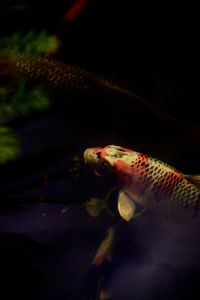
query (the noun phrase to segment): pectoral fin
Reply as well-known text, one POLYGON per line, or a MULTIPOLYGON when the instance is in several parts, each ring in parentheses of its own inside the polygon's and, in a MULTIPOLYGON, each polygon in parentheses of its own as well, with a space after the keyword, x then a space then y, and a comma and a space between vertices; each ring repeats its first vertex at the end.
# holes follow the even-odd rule
POLYGON ((122 191, 119 192, 118 201, 118 210, 121 217, 127 221, 130 221, 133 217, 135 213, 136 206, 132 199, 131 198, 128 194, 122 191))

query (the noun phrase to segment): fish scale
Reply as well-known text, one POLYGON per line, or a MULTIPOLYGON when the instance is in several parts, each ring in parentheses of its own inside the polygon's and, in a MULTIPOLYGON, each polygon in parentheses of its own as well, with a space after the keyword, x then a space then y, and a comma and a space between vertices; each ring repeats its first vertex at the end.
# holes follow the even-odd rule
POLYGON ((114 83, 89 71, 80 68, 76 66, 59 61, 49 58, 25 54, 26 53, 18 53, 18 54, 10 56, 10 60, 13 66, 19 74, 24 75, 30 80, 40 84, 44 87, 49 91, 49 90, 66 94, 70 93, 76 95, 85 95, 93 98, 95 97, 99 99, 105 98, 112 100, 113 96, 121 98, 121 97, 125 97, 133 99, 139 104, 147 106, 147 109, 157 114, 157 108, 155 108, 146 101, 140 97, 129 91, 120 87, 114 83))
MULTIPOLYGON (((169 124, 176 122, 174 118, 163 112, 159 108, 137 95, 133 92, 126 89, 113 82, 84 69, 78 67, 70 64, 55 60, 55 59, 22 53, 12 54, 6 51, 0 51, 0 67, 8 72, 12 79, 17 75, 15 73, 24 76, 32 83, 41 84, 43 88, 45 88, 47 92, 51 92, 60 93, 66 95, 85 96, 92 101, 91 106, 94 102, 94 98, 98 105, 105 105, 105 110, 109 100, 109 102, 113 107, 113 99, 116 101, 114 102, 116 111, 121 111, 121 103, 126 103, 126 105, 134 105, 136 117, 138 111, 140 114, 140 119, 143 116, 151 120, 155 118, 164 121, 169 122, 169 124)), ((126 109, 126 114, 130 113, 130 111, 126 109)))
POLYGON ((43 57, 30 56, 23 54, 17 54, 15 58, 16 62, 16 70, 23 75, 27 75, 31 79, 43 84, 47 90, 54 90, 62 92, 62 91, 75 92, 81 92, 87 88, 88 84, 87 80, 84 76, 83 71, 68 64, 67 64, 43 57))

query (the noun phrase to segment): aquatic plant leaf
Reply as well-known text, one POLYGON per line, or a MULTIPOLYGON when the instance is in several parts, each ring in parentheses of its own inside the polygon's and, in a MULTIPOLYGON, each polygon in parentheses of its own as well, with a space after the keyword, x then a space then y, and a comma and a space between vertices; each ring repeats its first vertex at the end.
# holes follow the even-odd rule
POLYGON ((48 109, 50 104, 49 99, 42 89, 41 87, 37 86, 27 91, 26 90, 26 84, 25 80, 20 80, 17 90, 13 93, 11 95, 9 94, 0 93, 0 102, 1 106, 0 113, 0 119, 7 119, 16 117, 22 115, 26 115, 32 111, 40 111, 48 109))
POLYGON ((10 128, 2 126, 0 126, 0 164, 5 163, 6 161, 14 159, 20 154, 21 150, 20 143, 18 137, 14 134, 10 128))
POLYGON ((35 30, 29 30, 28 32, 24 33, 20 31, 15 32, 13 35, 9 36, 5 36, 1 38, 0 43, 0 48, 7 49, 10 51, 8 52, 15 53, 22 52, 30 54, 48 54, 56 52, 60 44, 56 36, 48 34, 48 32, 44 30, 40 32, 36 32, 35 30))
MULTIPOLYGON (((1 105, 0 116, 1 122, 15 117, 19 115, 26 115, 33 110, 39 110, 39 111, 47 109, 49 106, 49 100, 47 96, 44 92, 41 87, 37 86, 27 91, 26 86, 25 80, 20 80, 19 83, 13 83, 11 78, 11 82, 5 83, 5 86, 1 84, 0 89, 0 99, 1 105)), ((19 31, 16 32, 12 35, 1 38, 0 43, 0 47, 8 50, 10 54, 14 54, 22 51, 29 54, 49 54, 56 51, 59 47, 59 43, 55 35, 49 35, 45 30, 38 32, 31 30, 29 32, 23 33, 19 31)))
POLYGON ((49 106, 49 99, 45 93, 44 92, 42 88, 38 86, 36 86, 36 87, 30 90, 27 95, 27 100, 29 104, 29 109, 32 109, 39 110, 39 111, 47 109, 49 106))

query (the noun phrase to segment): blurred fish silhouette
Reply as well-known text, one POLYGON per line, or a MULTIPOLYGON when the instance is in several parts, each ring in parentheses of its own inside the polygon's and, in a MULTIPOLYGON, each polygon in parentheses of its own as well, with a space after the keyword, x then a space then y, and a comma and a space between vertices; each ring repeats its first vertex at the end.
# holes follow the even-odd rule
MULTIPOLYGON (((161 136, 165 137, 165 134, 181 139, 192 141, 195 145, 199 143, 200 129, 198 125, 194 125, 188 122, 180 122, 173 117, 163 112, 158 108, 142 98, 108 80, 87 71, 71 65, 41 56, 28 55, 24 53, 12 54, 7 51, 2 51, 0 54, 0 84, 3 92, 11 93, 15 88, 20 77, 25 77, 29 80, 31 84, 39 84, 49 92, 60 93, 65 96, 70 95, 75 96, 75 98, 66 100, 68 111, 70 108, 70 115, 68 112, 68 118, 73 117, 73 126, 78 126, 79 131, 84 126, 83 122, 87 124, 87 133, 92 129, 97 136, 96 128, 102 128, 101 123, 108 136, 114 133, 125 138, 127 133, 129 138, 135 133, 139 137, 140 131, 144 130, 145 137, 152 136, 157 132, 161 138, 161 136), (74 121, 78 110, 82 120, 81 125, 74 121), (137 126, 137 131, 133 131, 134 126, 137 126)), ((4 118, 0 121, 4 122, 4 118)))
POLYGON ((40 56, 29 55, 24 53, 11 54, 7 51, 0 52, 0 85, 2 90, 8 93, 13 91, 20 76, 24 76, 33 84, 39 84, 48 92, 52 93, 56 92, 66 96, 76 96, 76 101, 70 101, 70 106, 75 102, 73 109, 79 110, 83 114, 90 116, 90 123, 86 118, 85 120, 91 128, 91 123, 96 124, 102 121, 102 115, 104 116, 103 121, 104 125, 108 127, 112 124, 112 128, 116 129, 116 132, 123 132, 125 135, 134 125, 138 125, 138 130, 145 130, 145 133, 149 132, 153 135, 156 131, 164 135, 165 131, 175 135, 184 135, 184 138, 189 140, 193 139, 197 141, 200 135, 200 129, 198 125, 194 125, 189 122, 180 122, 173 117, 164 112, 154 105, 130 91, 110 81, 78 67, 48 58, 40 56), (120 114, 120 123, 117 119, 120 114), (78 95, 81 99, 77 100, 78 95))
MULTIPOLYGON (((19 76, 25 76, 32 82, 41 84, 48 91, 53 91, 75 95, 85 95, 92 98, 96 97, 97 100, 106 98, 106 99, 110 98, 112 100, 120 96, 124 99, 128 99, 135 102, 135 104, 143 106, 145 108, 156 116, 160 116, 167 119, 172 120, 173 118, 164 113, 156 107, 150 104, 149 102, 138 96, 131 91, 127 90, 112 82, 106 79, 96 75, 91 72, 85 70, 72 65, 44 57, 40 56, 29 55, 24 53, 11 54, 5 51, 0 54, 1 77, 11 79, 11 84, 16 82, 19 76)), ((9 84, 7 84, 7 89, 9 93, 9 84)))

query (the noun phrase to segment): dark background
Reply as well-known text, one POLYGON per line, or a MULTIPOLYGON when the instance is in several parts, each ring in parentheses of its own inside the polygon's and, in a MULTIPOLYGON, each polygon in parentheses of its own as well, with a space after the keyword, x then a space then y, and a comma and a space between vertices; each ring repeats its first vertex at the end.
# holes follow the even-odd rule
MULTIPOLYGON (((73 164, 73 155, 81 156, 85 147, 120 142, 124 145, 166 161, 186 173, 199 173, 200 136, 192 135, 174 130, 171 127, 163 133, 159 129, 160 123, 148 134, 140 130, 141 123, 130 122, 129 128, 123 127, 127 108, 121 103, 122 113, 115 114, 109 127, 103 124, 104 115, 113 109, 99 107, 99 114, 103 119, 96 124, 87 122, 93 117, 87 111, 87 99, 83 98, 86 108, 80 116, 68 98, 64 99, 54 95, 52 99, 52 109, 46 113, 10 123, 22 140, 23 154, 16 160, 1 167, 0 176, 1 180, 0 249, 2 299, 74 299, 88 299, 87 295, 94 292, 99 277, 103 276, 107 284, 113 288, 113 299, 198 299, 200 237, 198 224, 183 226, 173 223, 164 222, 153 214, 148 212, 130 224, 121 224, 117 230, 116 241, 114 246, 112 263, 99 270, 91 267, 91 263, 97 248, 111 222, 111 218, 104 212, 96 219, 89 216, 81 203, 91 197, 104 194, 107 188, 106 183, 96 181, 81 168, 78 179, 75 174, 68 171, 73 164), (113 122, 121 124, 120 137, 113 131, 113 122), (65 215, 60 212, 68 202, 72 202, 65 215), (47 184, 44 176, 49 176, 47 184), (129 135, 123 134, 128 129, 129 135)), ((12 34, 18 28, 25 31, 31 28, 38 30, 45 29, 59 37, 62 43, 59 51, 56 55, 58 59, 91 70, 127 87, 174 116, 181 122, 188 121, 199 124, 199 30, 197 5, 191 2, 185 4, 172 1, 135 1, 89 0, 86 8, 72 21, 66 21, 63 16, 73 1, 56 0, 50 3, 46 1, 30 1, 26 9, 18 12, 8 8, 12 1, 3 3, 0 24, 1 35, 12 34)), ((140 121, 148 128, 149 124, 144 120, 140 121)))

